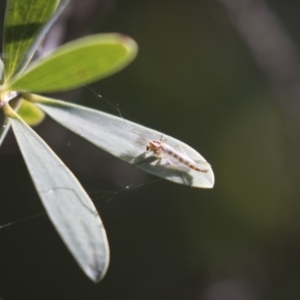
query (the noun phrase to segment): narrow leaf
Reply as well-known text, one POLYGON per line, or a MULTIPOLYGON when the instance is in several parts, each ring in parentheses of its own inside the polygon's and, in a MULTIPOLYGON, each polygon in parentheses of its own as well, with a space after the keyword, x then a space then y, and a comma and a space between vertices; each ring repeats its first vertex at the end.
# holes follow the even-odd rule
POLYGON ((6 80, 11 77, 20 66, 22 60, 24 68, 35 52, 45 34, 54 21, 61 10, 58 13, 53 15, 53 13, 61 1, 61 9, 67 2, 56 0, 47 1, 43 0, 8 0, 5 18, 4 41, 4 53, 5 75, 6 80), (48 26, 42 27, 49 21, 48 26))
POLYGON ((105 274, 108 266, 109 258, 109 249, 106 234, 99 215, 90 199, 78 181, 70 171, 41 138, 18 116, 6 105, 4 108, 7 115, 11 117, 10 121, 18 143, 37 191, 50 218, 64 242, 86 275, 96 282, 100 280, 105 274))
POLYGON ((214 184, 214 175, 210 165, 206 161, 199 153, 184 143, 176 139, 151 129, 106 113, 65 102, 47 98, 36 95, 31 95, 31 100, 36 101, 37 105, 55 120, 74 132, 106 151, 129 163, 133 164, 145 171, 174 182, 194 187, 205 188, 212 188, 214 184), (147 152, 146 148, 150 141, 159 140, 163 137, 164 142, 173 149, 180 153, 182 157, 187 157, 195 162, 196 166, 208 172, 205 173, 193 170, 176 159, 174 164, 170 164, 168 159, 159 159, 152 153, 147 152))
POLYGON ((0 59, 0 84, 2 84, 4 79, 4 65, 2 59, 0 59))
POLYGON ((0 134, 0 148, 10 128, 10 125, 9 118, 5 118, 1 123, 0 134))
POLYGON ((11 89, 16 90, 39 92, 49 92, 66 90, 72 88, 109 76, 123 68, 133 60, 137 52, 137 47, 135 42, 130 38, 126 36, 117 34, 100 34, 82 38, 64 45, 59 48, 48 56, 34 62, 22 75, 15 78, 9 84, 11 89))

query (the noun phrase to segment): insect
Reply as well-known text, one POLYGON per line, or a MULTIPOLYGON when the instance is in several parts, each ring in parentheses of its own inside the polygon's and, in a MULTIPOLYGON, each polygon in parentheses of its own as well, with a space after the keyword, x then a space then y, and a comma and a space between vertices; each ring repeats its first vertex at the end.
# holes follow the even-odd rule
MULTIPOLYGON (((209 171, 206 169, 202 169, 198 167, 196 162, 191 159, 186 155, 182 154, 178 152, 173 148, 165 143, 161 137, 161 140, 150 140, 147 146, 146 145, 146 150, 152 152, 159 158, 170 156, 185 165, 191 169, 192 169, 199 172, 207 173, 209 171)), ((203 161, 203 163, 207 163, 205 162, 203 161)))

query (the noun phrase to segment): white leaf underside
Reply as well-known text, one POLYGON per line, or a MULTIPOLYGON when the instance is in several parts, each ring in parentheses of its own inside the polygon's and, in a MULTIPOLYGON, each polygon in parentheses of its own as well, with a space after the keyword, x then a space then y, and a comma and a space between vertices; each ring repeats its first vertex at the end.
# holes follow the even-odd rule
POLYGON ((189 146, 179 140, 143 126, 103 112, 62 101, 49 99, 34 95, 34 101, 42 101, 36 104, 55 120, 70 130, 111 154, 121 159, 138 167, 147 172, 177 183, 200 188, 212 188, 214 184, 214 174, 210 165, 199 153, 189 146), (165 143, 173 149, 182 153, 181 156, 186 157, 194 162, 199 168, 207 170, 207 173, 203 173, 190 168, 170 156, 159 158, 151 152, 147 152, 146 148, 149 141, 159 140, 163 137, 165 143))
POLYGON ((95 282, 99 281, 105 274, 107 270, 109 261, 109 249, 106 234, 102 223, 98 213, 92 202, 76 178, 57 156, 39 136, 26 124, 19 118, 15 119, 11 117, 10 121, 18 143, 31 176, 37 191, 48 214, 57 231, 76 260, 85 273, 95 282))

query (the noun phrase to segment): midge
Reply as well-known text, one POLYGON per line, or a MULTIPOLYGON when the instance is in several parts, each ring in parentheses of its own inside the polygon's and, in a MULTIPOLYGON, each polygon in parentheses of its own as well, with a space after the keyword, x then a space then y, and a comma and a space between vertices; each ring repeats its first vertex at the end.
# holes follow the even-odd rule
MULTIPOLYGON (((202 169, 198 167, 197 168, 196 162, 191 159, 185 155, 181 154, 171 147, 172 146, 167 145, 162 139, 160 140, 150 140, 146 148, 147 151, 149 151, 153 152, 156 156, 160 158, 164 157, 168 155, 172 157, 183 164, 192 169, 199 172, 207 173, 209 171, 206 169, 202 169)), ((203 161, 202 163, 208 163, 204 161, 203 161)))

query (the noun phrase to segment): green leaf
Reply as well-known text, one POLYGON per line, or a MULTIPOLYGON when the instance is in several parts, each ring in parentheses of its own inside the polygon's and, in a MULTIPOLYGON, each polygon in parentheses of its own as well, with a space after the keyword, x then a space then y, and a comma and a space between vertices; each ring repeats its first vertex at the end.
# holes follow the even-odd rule
POLYGON ((87 108, 81 106, 36 95, 31 95, 31 100, 36 101, 37 105, 55 120, 70 130, 91 142, 97 146, 127 162, 135 165, 145 171, 171 181, 193 187, 206 188, 212 188, 214 184, 214 175, 210 165, 206 161, 199 153, 184 143, 176 139, 156 131, 118 117, 95 110, 87 108), (162 136, 166 144, 171 147, 185 157, 192 159, 199 167, 207 171, 207 173, 198 172, 190 168, 176 160, 172 166, 166 159, 159 160, 153 154, 145 151, 149 141, 160 140, 162 136))
POLYGON ((37 107, 34 103, 27 101, 22 101, 22 102, 18 110, 17 109, 18 114, 27 124, 31 126, 35 126, 41 123, 44 119, 45 115, 43 111, 37 107))
POLYGON ((2 60, 0 58, 0 84, 3 82, 4 78, 4 65, 2 60))
POLYGON ((18 90, 38 92, 49 92, 66 90, 72 88, 106 77, 115 73, 130 63, 136 55, 137 51, 137 45, 132 39, 126 36, 118 34, 100 34, 82 38, 64 45, 59 48, 47 57, 37 60, 20 76, 13 78, 12 82, 8 83, 9 87, 14 90, 18 90))
POLYGON ((96 282, 100 280, 106 273, 109 261, 109 251, 107 239, 105 231, 99 215, 92 202, 78 181, 70 171, 41 138, 15 113, 6 105, 4 109, 7 115, 11 117, 10 121, 18 143, 37 191, 48 214, 52 222, 66 245, 75 258, 79 265, 90 279, 96 282))
POLYGON ((5 118, 2 124, 1 123, 0 136, 0 148, 10 128, 10 125, 9 118, 5 118))
POLYGON ((65 1, 53 0, 49 1, 41 0, 8 0, 5 18, 4 41, 4 49, 5 79, 7 80, 14 74, 17 69, 24 68, 32 57, 37 48, 40 44, 42 39, 61 11, 70 0, 65 1), (60 2, 61 4, 56 14, 53 14, 60 2), (48 22, 47 26, 44 25, 48 22), (22 61, 22 66, 20 65, 22 61))

